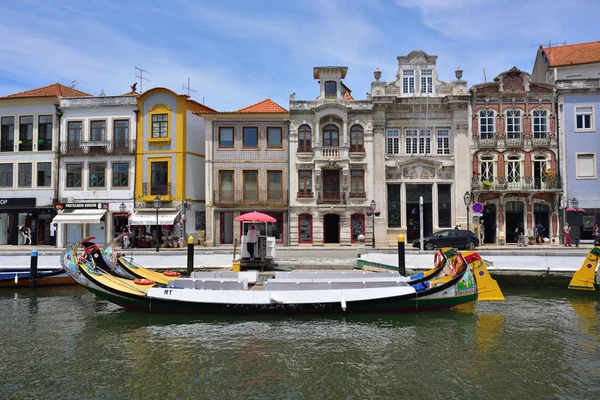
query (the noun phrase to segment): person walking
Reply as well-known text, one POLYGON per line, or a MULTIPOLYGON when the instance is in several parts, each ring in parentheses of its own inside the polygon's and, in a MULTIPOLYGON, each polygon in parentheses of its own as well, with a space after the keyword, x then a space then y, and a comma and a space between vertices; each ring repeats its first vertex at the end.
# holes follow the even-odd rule
POLYGON ((524 228, 522 223, 519 223, 518 227, 517 228, 518 246, 521 247, 526 247, 527 245, 525 238, 524 232, 524 228))
POLYGON ((545 229, 539 220, 535 227, 538 245, 542 245, 544 240, 544 235, 545 229))
POLYGON ((570 227, 569 223, 565 223, 565 225, 563 228, 564 239, 565 243, 565 247, 571 247, 571 243, 570 232, 571 227, 570 227))
POLYGON ((594 241, 594 245, 596 246, 600 245, 600 228, 598 224, 595 224, 595 228, 593 233, 594 241))
POLYGON ((248 231, 247 234, 247 249, 250 256, 250 259, 253 260, 255 251, 256 244, 258 240, 258 231, 256 230, 254 225, 252 225, 248 231))
POLYGON ((485 233, 484 220, 480 220, 479 230, 480 238, 480 246, 482 246, 484 245, 485 233))

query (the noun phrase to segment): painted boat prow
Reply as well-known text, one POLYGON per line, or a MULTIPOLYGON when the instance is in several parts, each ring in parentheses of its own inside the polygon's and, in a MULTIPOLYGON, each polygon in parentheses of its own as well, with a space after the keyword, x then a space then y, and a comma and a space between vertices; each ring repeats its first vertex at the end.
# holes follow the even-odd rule
POLYGON ((473 269, 474 275, 477 281, 478 291, 478 301, 504 301, 505 298, 496 280, 492 278, 487 268, 488 262, 482 258, 476 251, 465 251, 460 253, 462 253, 466 261, 470 264, 473 269))
POLYGON ((568 288, 576 290, 586 290, 591 291, 596 290, 600 290, 600 271, 596 272, 600 256, 600 247, 596 246, 590 250, 590 251, 583 262, 581 267, 574 275, 569 284, 568 288))

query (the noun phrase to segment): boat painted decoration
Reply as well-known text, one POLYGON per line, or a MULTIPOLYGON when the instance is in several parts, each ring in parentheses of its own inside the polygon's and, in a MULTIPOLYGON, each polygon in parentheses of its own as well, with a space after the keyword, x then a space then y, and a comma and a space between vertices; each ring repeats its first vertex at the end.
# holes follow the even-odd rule
POLYGON ((598 266, 600 258, 600 246, 596 246, 590 250, 582 264, 581 268, 575 273, 569 284, 568 288, 576 290, 600 290, 600 270, 598 266))

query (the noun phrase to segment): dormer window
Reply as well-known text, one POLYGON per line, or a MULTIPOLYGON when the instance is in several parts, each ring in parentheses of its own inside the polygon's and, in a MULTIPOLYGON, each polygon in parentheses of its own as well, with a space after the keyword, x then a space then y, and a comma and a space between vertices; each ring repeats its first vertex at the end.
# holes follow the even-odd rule
POLYGON ((428 69, 429 70, 421 70, 421 93, 432 93, 433 91, 432 74, 432 70, 428 69))
POLYGON ((337 97, 337 83, 334 81, 326 81, 325 84, 325 96, 330 97, 337 97))
POLYGON ((415 93, 415 89, 414 70, 403 70, 403 92, 404 94, 411 93, 415 93))

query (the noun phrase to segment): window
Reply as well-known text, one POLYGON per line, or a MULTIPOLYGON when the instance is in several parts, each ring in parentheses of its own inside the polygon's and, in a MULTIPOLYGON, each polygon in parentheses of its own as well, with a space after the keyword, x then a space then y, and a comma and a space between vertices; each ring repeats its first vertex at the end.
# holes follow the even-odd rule
POLYGON ((246 148, 258 148, 258 128, 256 127, 244 127, 243 130, 243 147, 246 148))
POLYGON ((397 129, 391 129, 386 131, 386 152, 389 154, 399 154, 399 149, 400 131, 397 129))
POLYGON ((326 81, 325 84, 325 95, 326 97, 330 97, 337 98, 337 85, 335 81, 326 81))
POLYGON ((302 214, 298 216, 299 232, 298 242, 302 244, 308 244, 312 243, 312 215, 306 214, 302 214))
POLYGON ((243 172, 243 185, 244 191, 243 195, 245 200, 254 201, 258 200, 258 171, 254 170, 247 170, 243 172))
POLYGON ((38 117, 38 151, 45 151, 52 150, 52 137, 53 115, 42 115, 38 117))
POLYGON ((490 183, 494 181, 494 158, 490 156, 484 156, 480 158, 480 180, 483 181, 485 180, 490 182, 490 183))
POLYGON ((82 121, 69 121, 67 127, 68 125, 68 141, 69 147, 79 147, 81 142, 82 134, 82 121))
POLYGON ((405 129, 405 134, 406 154, 416 154, 418 149, 418 130, 411 129, 407 129, 406 131, 405 129))
POLYGON ((506 117, 507 139, 516 139, 520 138, 521 128, 521 112, 518 110, 508 110, 506 113, 506 117))
POLYGON ((152 114, 152 138, 168 138, 168 114, 152 114))
POLYGON ((479 112, 479 121, 480 139, 493 139, 495 130, 494 125, 494 112, 491 110, 484 110, 479 112))
POLYGON ((282 182, 282 171, 267 171, 267 193, 269 201, 279 201, 283 199, 282 182))
POLYGON ((575 107, 576 130, 583 131, 594 130, 593 111, 593 106, 586 106, 584 107, 575 107))
POLYGON ((350 152, 364 152, 364 131, 361 125, 356 124, 351 127, 350 138, 350 152))
POLYGON ((220 170, 219 173, 219 194, 221 202, 227 201, 234 202, 234 171, 228 170, 220 170))
MULTIPOLYGON (((19 151, 33 151, 33 116, 20 116, 19 133, 19 151)), ((30 170, 31 173, 31 167, 30 170)))
POLYGON ((432 74, 432 70, 421 70, 421 93, 432 93, 433 91, 432 74))
POLYGON ((521 174, 521 170, 520 166, 521 164, 519 156, 507 156, 507 182, 510 184, 514 184, 520 182, 521 174))
POLYGON ((101 120, 103 121, 91 121, 90 126, 90 141, 94 142, 101 141, 105 141, 105 131, 106 121, 101 120))
POLYGON ((430 154, 431 152, 431 131, 429 130, 421 130, 419 133, 419 154, 430 154))
POLYGON ((400 202, 401 185, 397 184, 391 184, 387 186, 387 199, 388 213, 387 211, 388 219, 388 227, 392 228, 396 228, 401 227, 401 200, 400 202))
POLYGON ((298 170, 298 178, 299 186, 298 197, 312 197, 312 170, 298 170))
POLYGON ((269 127, 271 128, 267 128, 267 147, 270 148, 282 148, 282 128, 274 127, 269 127))
POLYGON ((170 194, 169 181, 169 165, 168 161, 157 161, 155 162, 151 162, 151 188, 150 195, 154 196, 157 195, 165 195, 170 194))
POLYGON ((129 148, 129 120, 116 120, 112 123, 114 124, 113 130, 114 142, 114 147, 119 148, 129 148))
POLYGON ((18 163, 18 187, 31 187, 32 183, 32 163, 18 163))
POLYGON ((234 128, 232 127, 219 127, 218 129, 218 133, 219 147, 221 148, 225 147, 226 148, 233 148, 234 146, 234 128))
POLYGON ((452 227, 451 210, 451 184, 437 184, 438 194, 438 227, 452 227))
MULTIPOLYGON (((1 128, 0 147, 0 151, 5 152, 10 152, 14 151, 14 117, 1 117, 1 128)), ((12 185, 12 179, 11 181, 11 187, 12 185)))
POLYGON ((37 165, 37 187, 47 187, 51 186, 52 180, 52 164, 49 162, 38 162, 37 165))
POLYGON ((350 197, 359 198, 366 196, 364 185, 364 170, 351 170, 351 186, 350 197))
POLYGON ((323 130, 323 146, 331 146, 335 147, 339 146, 339 130, 337 126, 333 125, 329 125, 325 126, 323 130))
POLYGON ((596 172, 595 153, 577 153, 576 167, 577 178, 584 179, 596 178, 596 172))
POLYGON ((129 163, 120 163, 112 162, 112 187, 118 188, 121 187, 129 187, 129 163))
POLYGON ((404 94, 409 93, 415 93, 415 89, 414 70, 403 70, 403 92, 404 94))
POLYGON ((3 163, 5 164, 0 164, 0 187, 13 187, 13 164, 11 163, 3 163))
POLYGON ((311 128, 307 125, 301 125, 298 130, 298 152, 312 152, 311 135, 311 128))
POLYGON ((82 182, 82 164, 67 164, 66 169, 67 177, 66 188, 72 188, 81 187, 82 185, 81 180, 82 182))
POLYGON ((351 217, 351 243, 358 243, 358 235, 364 235, 365 231, 364 216, 363 214, 353 214, 351 217))
POLYGON ((450 154, 449 135, 449 129, 438 129, 436 133, 437 139, 437 154, 450 154))
POLYGON ((548 128, 547 119, 547 111, 543 110, 533 110, 533 127, 534 139, 542 139, 547 137, 548 128))
POLYGON ((89 187, 105 187, 105 175, 106 163, 89 163, 89 187))

